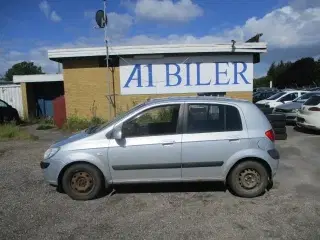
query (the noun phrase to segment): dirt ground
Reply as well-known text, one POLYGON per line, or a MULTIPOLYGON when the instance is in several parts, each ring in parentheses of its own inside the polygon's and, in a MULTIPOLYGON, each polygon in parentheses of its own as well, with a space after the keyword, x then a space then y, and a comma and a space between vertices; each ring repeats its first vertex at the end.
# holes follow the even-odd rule
POLYGON ((281 154, 281 161, 273 189, 262 196, 254 199, 244 199, 236 197, 214 184, 180 184, 118 187, 115 194, 111 196, 105 196, 96 200, 84 202, 71 200, 66 194, 58 193, 55 189, 44 182, 39 164, 45 151, 52 142, 62 137, 61 133, 53 130, 35 132, 41 138, 37 141, 20 141, 0 142, 0 239, 96 239, 246 239, 320 239, 320 135, 296 132, 292 127, 288 127, 288 140, 276 142, 281 154))

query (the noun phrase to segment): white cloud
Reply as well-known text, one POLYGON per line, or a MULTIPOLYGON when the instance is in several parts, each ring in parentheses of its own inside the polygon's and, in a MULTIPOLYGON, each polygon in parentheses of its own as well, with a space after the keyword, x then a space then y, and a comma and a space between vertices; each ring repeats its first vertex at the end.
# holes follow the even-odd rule
POLYGON ((289 5, 293 7, 294 9, 299 10, 310 8, 313 8, 320 7, 320 1, 318 0, 291 0, 289 3, 289 5))
POLYGON ((138 18, 151 20, 167 22, 167 21, 186 22, 202 15, 203 11, 199 5, 192 3, 192 0, 180 0, 176 2, 172 0, 138 0, 135 6, 134 11, 138 18))
POLYGON ((111 36, 116 39, 122 37, 129 29, 133 24, 133 17, 132 17, 128 14, 119 14, 115 12, 112 12, 107 14, 108 18, 108 30, 111 36))
POLYGON ((40 2, 39 7, 41 11, 42 12, 43 12, 45 16, 49 19, 54 22, 58 22, 61 21, 61 17, 57 14, 57 12, 53 10, 54 11, 51 11, 51 7, 48 2, 47 0, 42 0, 44 1, 40 2))
POLYGON ((49 17, 50 13, 50 7, 49 3, 45 0, 41 1, 43 2, 40 2, 39 6, 40 10, 44 13, 47 18, 49 17))
MULTIPOLYGON (((190 34, 180 35, 173 34, 163 37, 148 35, 138 35, 131 37, 125 37, 126 32, 130 29, 134 22, 133 18, 127 14, 119 14, 114 12, 108 13, 109 19, 109 35, 112 37, 110 43, 111 47, 118 45, 170 44, 183 43, 213 43, 230 42, 232 38, 239 42, 244 41, 258 33, 263 32, 262 41, 268 42, 268 53, 261 55, 261 64, 255 67, 255 76, 259 76, 263 75, 271 62, 283 60, 285 61, 308 56, 320 56, 320 8, 296 8, 289 5, 272 11, 260 18, 256 17, 249 18, 243 25, 235 26, 231 28, 222 30, 219 34, 196 37, 190 34)), ((0 54, 0 61, 1 63, 4 55, 8 63, 19 60, 32 60, 44 67, 47 72, 56 72, 56 63, 48 60, 46 49, 79 47, 98 46, 103 46, 103 34, 99 31, 99 36, 78 38, 76 41, 53 46, 53 45, 41 48, 37 47, 35 49, 25 53, 20 53, 13 51, 7 54, 0 54)), ((8 65, 4 66, 0 64, 0 72, 5 71, 8 65)), ((90 16, 89 11, 83 15, 90 16)))
POLYGON ((299 11, 289 6, 274 10, 263 17, 259 19, 254 17, 247 20, 244 26, 239 27, 240 33, 244 36, 249 36, 259 32, 264 33, 264 38, 271 46, 283 48, 290 47, 314 44, 320 42, 320 8, 310 8, 299 11))
POLYGON ((54 11, 52 11, 51 14, 50 19, 54 22, 60 22, 61 21, 61 17, 54 11))

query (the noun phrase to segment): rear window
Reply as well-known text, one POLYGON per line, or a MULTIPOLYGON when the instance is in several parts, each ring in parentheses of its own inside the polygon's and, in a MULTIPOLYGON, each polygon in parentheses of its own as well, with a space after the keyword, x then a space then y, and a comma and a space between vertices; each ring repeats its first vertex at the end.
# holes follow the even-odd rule
POLYGON ((313 96, 308 99, 304 104, 305 105, 310 106, 314 106, 320 104, 320 96, 318 95, 314 96, 313 96))

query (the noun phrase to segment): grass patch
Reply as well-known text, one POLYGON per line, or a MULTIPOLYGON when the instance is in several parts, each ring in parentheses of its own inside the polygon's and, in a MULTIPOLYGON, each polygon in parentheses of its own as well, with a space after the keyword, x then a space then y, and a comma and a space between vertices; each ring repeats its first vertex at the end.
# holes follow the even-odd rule
POLYGON ((38 124, 39 122, 39 126, 35 129, 38 130, 46 130, 50 129, 55 128, 55 125, 53 119, 49 118, 42 118, 44 119, 39 119, 38 124))
POLYGON ((38 130, 46 130, 54 128, 56 126, 49 124, 41 124, 35 129, 38 130))
POLYGON ((24 130, 20 127, 13 124, 3 124, 5 125, 0 125, 0 140, 37 140, 38 138, 38 137, 28 133, 28 132, 24 130))
POLYGON ((100 118, 96 117, 94 117, 90 119, 81 118, 77 116, 71 116, 70 119, 69 117, 63 127, 63 130, 68 131, 74 132, 83 130, 91 126, 98 125, 104 123, 105 121, 100 118))

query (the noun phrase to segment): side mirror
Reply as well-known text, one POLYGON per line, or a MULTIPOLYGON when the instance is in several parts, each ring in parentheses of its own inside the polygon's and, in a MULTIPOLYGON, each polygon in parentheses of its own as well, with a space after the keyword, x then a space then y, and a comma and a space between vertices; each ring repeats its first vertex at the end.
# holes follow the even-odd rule
POLYGON ((123 136, 121 126, 116 127, 113 131, 113 137, 115 140, 119 140, 123 139, 123 136))

